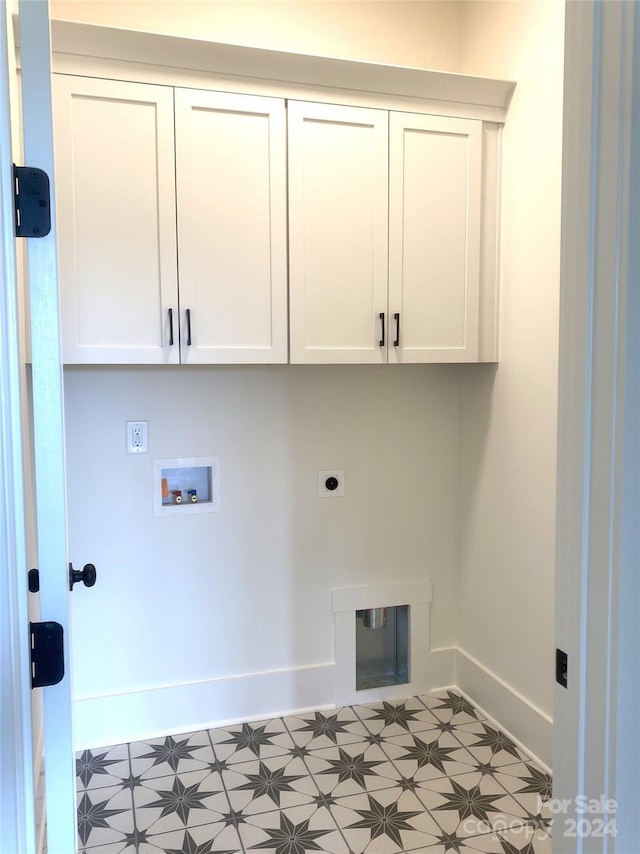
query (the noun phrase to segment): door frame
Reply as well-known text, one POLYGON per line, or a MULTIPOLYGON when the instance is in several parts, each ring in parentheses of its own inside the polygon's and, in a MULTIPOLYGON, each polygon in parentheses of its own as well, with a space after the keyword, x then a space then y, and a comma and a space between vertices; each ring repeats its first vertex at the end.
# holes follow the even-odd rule
POLYGON ((57 254, 53 184, 53 145, 50 74, 49 0, 14 0, 11 12, 18 12, 21 46, 21 104, 9 101, 8 91, 13 88, 13 21, 3 1, 1 75, 4 103, 0 170, 2 243, 7 312, 0 322, 0 333, 11 374, 3 378, 7 394, 2 396, 2 422, 11 425, 11 435, 0 437, 2 459, 12 450, 11 467, 3 465, 3 483, 7 483, 7 505, 2 512, 2 529, 7 531, 14 553, 7 555, 6 582, 12 594, 8 601, 6 653, 2 660, 1 687, 7 683, 15 694, 10 723, 15 729, 12 748, 13 764, 5 766, 5 751, 9 745, 8 720, 3 703, 0 718, 2 729, 0 781, 3 797, 0 843, 5 851, 34 852, 43 841, 42 827, 36 828, 37 799, 34 776, 42 755, 41 732, 33 733, 34 722, 40 723, 32 704, 26 545, 29 531, 24 496, 35 494, 40 588, 39 601, 44 619, 60 623, 64 632, 64 680, 41 691, 47 786, 46 809, 48 847, 52 854, 76 850, 75 780, 69 622, 63 402, 58 303, 57 254), (51 177, 51 230, 48 235, 27 241, 28 276, 23 277, 30 306, 32 367, 29 384, 23 356, 23 325, 18 305, 23 284, 17 278, 12 163, 14 159, 42 169, 51 177), (15 143, 17 122, 22 128, 23 154, 15 143), (28 398, 32 404, 30 416, 25 402, 28 398), (23 443, 30 453, 24 456, 23 443), (31 451, 35 470, 31 471, 31 451))
POLYGON ((24 163, 44 170, 49 177, 51 228, 47 236, 26 241, 28 274, 25 278, 29 302, 31 373, 31 416, 38 565, 40 575, 39 596, 41 619, 57 622, 63 629, 64 679, 41 690, 44 743, 47 846, 52 854, 75 850, 77 837, 75 757, 74 753, 68 548, 67 537, 63 378, 60 329, 51 78, 50 14, 48 0, 19 0, 20 72, 24 163))
POLYGON ((559 854, 637 850, 640 838, 637 807, 640 705, 637 672, 639 586, 637 568, 640 551, 640 343, 640 245, 630 228, 640 221, 640 202, 628 189, 640 185, 640 96, 631 84, 640 79, 640 17, 635 2, 567 2, 566 17, 559 387, 556 596, 556 644, 568 654, 568 688, 556 684, 554 708, 554 799, 569 799, 569 806, 554 817, 553 848, 559 854), (615 819, 617 836, 563 835, 567 821, 589 820, 576 801, 576 796, 617 800, 618 808, 597 816, 605 821, 615 819))
POLYGON ((27 557, 23 441, 23 377, 20 354, 19 302, 14 229, 11 120, 11 85, 9 77, 9 52, 12 48, 10 8, 5 0, 0 0, 0 166, 0 484, 0 646, 2 652, 0 686, 0 845, 7 851, 36 851, 35 788, 31 719, 31 679, 28 594, 26 580, 27 557))

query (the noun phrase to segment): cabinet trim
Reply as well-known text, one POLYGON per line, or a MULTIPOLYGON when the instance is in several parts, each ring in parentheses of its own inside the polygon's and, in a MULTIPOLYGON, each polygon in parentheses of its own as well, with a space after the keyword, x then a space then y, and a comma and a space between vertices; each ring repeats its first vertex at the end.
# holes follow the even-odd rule
POLYGON ((458 115, 493 121, 502 121, 516 83, 447 72, 343 59, 337 59, 210 42, 67 21, 51 20, 53 67, 56 72, 102 76, 125 75, 123 79, 165 83, 193 88, 199 76, 204 88, 215 88, 214 76, 223 90, 338 103, 458 115))

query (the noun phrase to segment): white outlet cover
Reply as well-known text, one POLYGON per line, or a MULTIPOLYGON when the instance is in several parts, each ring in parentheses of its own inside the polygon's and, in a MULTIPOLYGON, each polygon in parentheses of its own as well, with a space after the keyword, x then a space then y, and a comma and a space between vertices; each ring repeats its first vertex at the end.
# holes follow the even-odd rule
POLYGON ((126 450, 127 454, 148 454, 148 421, 130 421, 126 423, 126 450), (139 437, 137 441, 135 437, 139 437))
POLYGON ((345 497, 345 474, 344 470, 326 470, 319 471, 318 482, 318 497, 323 498, 345 497), (335 477, 338 481, 338 486, 333 490, 329 490, 326 486, 327 478, 335 477))

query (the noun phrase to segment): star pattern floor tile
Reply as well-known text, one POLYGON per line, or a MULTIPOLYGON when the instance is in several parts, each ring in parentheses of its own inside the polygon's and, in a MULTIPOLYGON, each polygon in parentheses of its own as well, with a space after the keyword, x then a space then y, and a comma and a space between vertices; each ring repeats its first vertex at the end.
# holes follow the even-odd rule
POLYGON ((551 777, 503 733, 487 721, 470 702, 451 690, 436 694, 261 721, 81 752, 76 757, 78 801, 78 853, 85 854, 298 854, 321 851, 330 854, 473 854, 551 854, 551 817, 545 803, 551 796, 551 777))
POLYGON ((349 854, 349 849, 332 813, 324 805, 308 804, 289 809, 259 814, 250 818, 239 826, 240 838, 246 852, 256 850, 270 852, 274 854, 303 854, 307 851, 324 851, 333 854, 349 854))
POLYGON ((357 743, 312 752, 305 760, 317 786, 324 795, 335 797, 342 797, 397 786, 401 777, 401 772, 390 760, 388 755, 377 745, 357 743))
POLYGON ((228 802, 220 774, 216 772, 197 771, 163 778, 152 778, 134 790, 134 807, 136 814, 136 826, 148 833, 152 832, 156 834, 219 821, 227 810, 228 802))
POLYGON ((319 791, 302 758, 283 755, 253 762, 233 764, 222 776, 231 807, 235 810, 243 810, 248 814, 284 809, 312 802, 319 791))
POLYGON ((297 717, 288 717, 283 720, 296 745, 303 746, 311 750, 363 741, 370 733, 351 707, 347 707, 331 712, 317 712, 297 717))
POLYGON ((116 785, 129 776, 130 770, 129 750, 128 745, 119 745, 115 747, 81 751, 76 758, 76 774, 78 782, 78 791, 116 785))
POLYGON ((502 848, 501 854, 528 854, 532 851, 536 854, 552 854, 551 837, 548 833, 540 829, 534 829, 527 826, 515 827, 507 831, 498 834, 498 838, 501 842, 502 848))
POLYGON ((126 835, 134 831, 134 819, 129 792, 121 787, 104 787, 89 791, 80 791, 78 797, 78 835, 80 844, 87 847, 119 842, 125 839, 126 835))
POLYGON ((462 724, 454 728, 456 737, 479 761, 490 762, 494 765, 506 765, 526 761, 527 757, 513 742, 509 737, 486 722, 482 721, 474 724, 462 724))
POLYGON ((428 730, 389 738, 385 740, 384 749, 403 776, 420 782, 442 776, 453 776, 474 770, 477 761, 473 755, 461 745, 454 735, 436 730, 428 730))
POLYGON ((147 742, 138 742, 130 745, 131 765, 132 773, 144 779, 191 771, 206 769, 214 759, 213 747, 206 731, 155 739, 147 742))
POLYGON ((397 702, 382 702, 354 707, 358 715, 370 732, 386 738, 406 732, 416 732, 436 728, 440 720, 417 698, 411 698, 405 701, 397 702))
POLYGON ((436 843, 440 827, 416 795, 409 791, 400 792, 396 789, 386 789, 376 792, 338 799, 332 810, 354 854, 373 851, 388 854, 417 849, 436 843))
POLYGON ((232 727, 210 730, 209 735, 215 750, 216 757, 229 763, 245 762, 255 759, 264 759, 287 753, 295 746, 282 718, 254 723, 246 723, 232 727))
POLYGON ((430 781, 425 781, 420 788, 420 797, 443 830, 463 837, 479 835, 498 828, 523 823, 527 820, 528 813, 493 777, 476 772, 453 777, 443 777, 430 781))
POLYGON ((428 696, 421 696, 420 700, 439 720, 459 725, 476 722, 485 719, 475 707, 465 698, 451 691, 447 691, 428 696))

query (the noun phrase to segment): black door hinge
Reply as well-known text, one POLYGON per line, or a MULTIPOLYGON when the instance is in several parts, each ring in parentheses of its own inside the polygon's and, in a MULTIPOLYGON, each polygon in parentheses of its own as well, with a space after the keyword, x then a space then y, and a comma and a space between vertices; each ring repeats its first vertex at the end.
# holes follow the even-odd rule
POLYGON ((31 649, 31 688, 43 687, 57 684, 64 678, 64 661, 63 628, 58 622, 30 622, 31 649))
POLYGON ((16 237, 39 238, 48 235, 51 229, 50 190, 49 176, 43 170, 33 167, 21 167, 14 164, 13 168, 14 176, 14 208, 16 237))
POLYGON ((556 680, 562 687, 567 688, 568 660, 568 654, 560 649, 556 649, 556 680))

